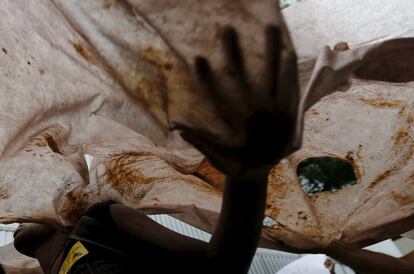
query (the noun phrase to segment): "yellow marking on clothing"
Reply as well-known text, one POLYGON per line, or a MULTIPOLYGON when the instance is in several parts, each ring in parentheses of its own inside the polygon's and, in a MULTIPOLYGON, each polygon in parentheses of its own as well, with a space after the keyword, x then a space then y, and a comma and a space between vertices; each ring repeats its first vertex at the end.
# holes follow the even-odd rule
POLYGON ((88 251, 81 242, 77 241, 72 247, 62 265, 60 269, 59 274, 67 274, 68 272, 75 263, 83 257, 90 253, 88 251))

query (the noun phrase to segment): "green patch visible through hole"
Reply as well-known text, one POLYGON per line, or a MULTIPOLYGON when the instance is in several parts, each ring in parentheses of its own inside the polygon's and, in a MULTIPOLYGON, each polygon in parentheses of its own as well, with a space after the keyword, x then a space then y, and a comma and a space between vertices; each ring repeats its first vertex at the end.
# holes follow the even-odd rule
POLYGON ((301 186, 305 193, 311 194, 329 191, 330 192, 334 192, 348 186, 356 184, 357 180, 353 167, 349 162, 339 159, 331 157, 316 157, 312 158, 308 158, 300 163, 297 169, 297 173, 301 186))

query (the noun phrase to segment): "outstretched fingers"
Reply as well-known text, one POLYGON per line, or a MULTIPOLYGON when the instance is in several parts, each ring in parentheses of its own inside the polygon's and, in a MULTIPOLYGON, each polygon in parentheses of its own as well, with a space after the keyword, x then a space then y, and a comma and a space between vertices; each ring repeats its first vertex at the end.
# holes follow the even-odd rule
POLYGON ((300 97, 300 90, 298 80, 298 71, 296 54, 287 28, 282 19, 281 18, 280 26, 271 25, 266 28, 266 46, 268 62, 267 72, 268 74, 268 87, 273 95, 273 104, 276 109, 284 113, 295 122, 295 128, 293 132, 294 143, 294 147, 299 147, 302 139, 302 122, 298 117, 298 112, 300 97))
POLYGON ((299 101, 300 91, 297 77, 298 73, 296 52, 286 24, 282 16, 280 16, 278 21, 280 42, 280 63, 279 68, 280 70, 279 77, 276 89, 276 96, 274 96, 276 103, 276 107, 286 112, 295 117, 297 113, 299 101))
POLYGON ((298 75, 297 59, 295 51, 289 50, 285 50, 282 54, 282 61, 280 69, 280 79, 277 90, 276 103, 277 107, 290 115, 290 117, 296 117, 298 109, 300 93, 300 91, 297 74, 298 75))
POLYGON ((266 39, 266 59, 267 57, 265 77, 266 89, 265 91, 269 97, 274 99, 274 96, 277 94, 278 84, 280 77, 280 66, 282 50, 282 38, 280 28, 274 25, 270 25, 266 27, 265 35, 266 39))
POLYGON ((210 93, 211 92, 214 99, 221 100, 220 95, 221 88, 217 85, 217 81, 215 78, 214 74, 208 61, 203 57, 197 56, 195 59, 195 69, 199 83, 200 83, 203 89, 210 93))
POLYGON ((195 57, 195 68, 198 79, 201 86, 202 92, 210 99, 211 99, 214 106, 219 115, 227 124, 231 124, 233 119, 234 114, 234 110, 228 107, 229 103, 229 97, 225 93, 218 80, 215 76, 208 61, 203 57, 195 57))
POLYGON ((248 77, 246 71, 244 59, 242 51, 240 45, 238 35, 235 29, 231 27, 227 27, 224 31, 222 40, 224 53, 225 53, 230 71, 231 76, 233 76, 236 83, 241 90, 241 92, 245 92, 249 90, 249 82, 248 77))

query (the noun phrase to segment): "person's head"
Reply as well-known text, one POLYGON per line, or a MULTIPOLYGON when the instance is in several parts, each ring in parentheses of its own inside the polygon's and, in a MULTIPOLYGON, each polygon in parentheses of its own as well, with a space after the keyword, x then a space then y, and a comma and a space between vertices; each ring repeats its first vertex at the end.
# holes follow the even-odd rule
POLYGON ((55 228, 51 226, 31 223, 30 223, 20 225, 14 234, 14 245, 17 251, 27 256, 37 259, 45 273, 49 273, 51 268, 55 265, 56 259, 60 255, 67 240, 68 235, 64 228, 57 227, 55 228))
POLYGON ((49 226, 38 224, 30 223, 20 224, 14 234, 14 245, 17 251, 27 256, 31 257, 35 257, 35 254, 39 247, 43 245, 53 234, 54 236, 55 230, 49 226))

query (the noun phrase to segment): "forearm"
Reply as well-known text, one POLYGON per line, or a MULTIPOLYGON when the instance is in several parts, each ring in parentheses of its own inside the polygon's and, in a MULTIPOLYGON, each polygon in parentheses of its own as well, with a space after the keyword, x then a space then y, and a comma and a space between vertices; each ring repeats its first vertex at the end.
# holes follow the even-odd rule
POLYGON ((260 236, 262 228, 262 224, 266 202, 267 184, 267 172, 262 172, 253 176, 227 177, 221 213, 215 230, 209 245, 208 254, 211 260, 222 269, 231 268, 232 273, 247 273, 251 260, 254 255, 260 236))
POLYGON ((402 260, 384 254, 378 253, 356 248, 340 243, 334 242, 326 251, 327 255, 333 258, 350 267, 359 274, 399 274, 412 273, 413 269, 409 269, 409 268, 402 260))

